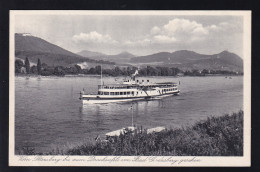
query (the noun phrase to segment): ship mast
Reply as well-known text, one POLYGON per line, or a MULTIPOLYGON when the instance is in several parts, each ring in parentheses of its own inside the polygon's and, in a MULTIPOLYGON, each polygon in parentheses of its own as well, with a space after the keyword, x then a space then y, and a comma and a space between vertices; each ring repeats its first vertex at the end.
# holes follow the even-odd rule
POLYGON ((134 127, 133 120, 133 104, 131 105, 132 117, 132 127, 134 127))
POLYGON ((101 85, 103 85, 102 82, 102 63, 101 66, 101 85))

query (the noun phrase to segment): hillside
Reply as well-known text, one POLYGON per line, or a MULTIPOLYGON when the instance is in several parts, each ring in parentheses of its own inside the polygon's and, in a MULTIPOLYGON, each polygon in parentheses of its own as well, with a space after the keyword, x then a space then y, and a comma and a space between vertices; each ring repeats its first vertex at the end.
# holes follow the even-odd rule
POLYGON ((64 49, 56 45, 50 43, 40 38, 33 36, 24 36, 21 34, 15 34, 15 50, 18 51, 37 52, 47 53, 52 54, 57 54, 69 56, 73 56, 80 57, 80 56, 64 49))
POLYGON ((87 58, 81 56, 73 53, 60 47, 35 36, 20 34, 15 34, 15 56, 18 58, 25 59, 27 56, 31 62, 36 63, 37 63, 38 58, 42 60, 40 61, 49 65, 61 65, 65 66, 76 63, 88 62, 89 63, 101 63, 110 64, 112 63, 108 62, 94 60, 87 58))
POLYGON ((156 62, 171 63, 180 64, 189 62, 195 60, 205 59, 209 58, 209 56, 196 53, 196 52, 184 50, 180 50, 172 53, 166 52, 160 52, 155 54, 144 56, 137 57, 131 58, 130 62, 135 63, 151 63, 156 62))
POLYGON ((84 50, 76 54, 96 60, 101 60, 113 62, 120 63, 128 63, 131 58, 135 57, 136 56, 130 53, 125 51, 115 55, 107 55, 102 53, 89 51, 88 50, 84 50))
POLYGON ((158 65, 172 67, 177 67, 184 70, 197 69, 204 69, 225 70, 229 70, 242 71, 243 69, 243 60, 237 55, 233 53, 227 52, 229 51, 224 51, 218 54, 208 55, 199 54, 193 51, 181 50, 182 51, 177 51, 172 53, 166 52, 162 52, 146 56, 143 56, 131 58, 130 62, 131 64, 148 65, 158 65))
POLYGON ((131 65, 136 66, 155 66, 176 67, 182 70, 203 69, 221 70, 238 71, 243 71, 243 60, 237 55, 233 53, 226 51, 217 54, 209 55, 200 54, 192 51, 184 50, 176 51, 171 53, 169 52, 161 52, 145 56, 136 56, 128 52, 124 52, 114 55, 107 55, 99 52, 95 52, 84 50, 76 54, 73 53, 58 46, 44 40, 40 38, 33 36, 29 34, 15 34, 15 54, 16 58, 25 59, 27 56, 32 63, 37 63, 38 57, 41 61, 41 62, 51 66, 56 66, 60 65, 64 66, 68 66, 76 64, 80 64, 84 68, 101 64, 105 64, 112 65, 109 68, 114 67, 113 65, 116 64, 120 66, 127 66, 131 65))
POLYGON ((90 51, 86 50, 84 50, 77 53, 77 54, 82 56, 85 57, 92 57, 101 56, 105 56, 105 54, 97 52, 90 51))

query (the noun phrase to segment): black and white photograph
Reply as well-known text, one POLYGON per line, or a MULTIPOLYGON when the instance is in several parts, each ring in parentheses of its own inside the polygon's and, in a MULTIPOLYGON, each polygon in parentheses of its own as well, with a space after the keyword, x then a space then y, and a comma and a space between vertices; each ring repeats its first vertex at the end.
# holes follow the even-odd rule
POLYGON ((245 11, 80 11, 10 10, 10 51, 9 136, 9 166, 16 166, 207 166, 250 166, 251 134, 251 11, 245 11))

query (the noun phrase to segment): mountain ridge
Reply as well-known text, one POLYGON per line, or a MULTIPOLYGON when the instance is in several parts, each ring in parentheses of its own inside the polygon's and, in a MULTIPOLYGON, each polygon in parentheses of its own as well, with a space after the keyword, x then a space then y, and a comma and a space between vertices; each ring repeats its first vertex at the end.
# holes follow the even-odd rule
POLYGON ((28 35, 16 33, 15 36, 15 56, 18 58, 24 59, 27 57, 31 61, 35 63, 37 63, 38 58, 42 60, 40 61, 49 65, 62 65, 67 66, 72 64, 85 62, 92 63, 99 63, 112 64, 111 62, 99 61, 80 56, 80 55, 71 52, 63 48, 49 42, 41 38, 30 35, 28 35))
POLYGON ((120 63, 128 62, 130 58, 134 57, 136 56, 126 51, 123 51, 117 54, 113 55, 108 55, 103 53, 90 51, 88 50, 83 50, 77 54, 81 55, 84 56, 84 57, 93 59, 98 60, 102 60, 111 61, 115 62, 120 63), (93 56, 90 55, 95 55, 93 56))
POLYGON ((133 64, 147 65, 150 64, 156 65, 159 64, 165 66, 171 66, 178 67, 184 69, 201 69, 205 68, 212 69, 219 69, 219 70, 223 69, 241 71, 243 70, 243 59, 234 53, 232 53, 227 51, 223 51, 217 54, 207 55, 197 53, 193 51, 185 50, 179 50, 171 53, 169 52, 161 52, 150 55, 144 56, 135 57, 130 59, 130 63, 133 64))
POLYGON ((102 56, 106 55, 106 54, 98 52, 91 51, 87 50, 83 50, 77 53, 77 54, 82 56, 85 57, 91 57, 102 56))
POLYGON ((201 69, 233 70, 239 71, 243 71, 243 59, 237 55, 226 50, 216 54, 208 55, 198 53, 193 51, 187 50, 180 50, 172 52, 160 52, 149 55, 143 56, 136 56, 126 51, 113 55, 108 55, 98 52, 91 51, 85 50, 81 51, 89 54, 87 55, 93 57, 83 57, 82 55, 73 53, 63 48, 44 40, 44 39, 29 35, 17 34, 16 32, 15 37, 15 54, 16 58, 25 59, 27 56, 31 62, 37 63, 38 58, 41 59, 42 63, 45 63, 49 65, 62 65, 66 66, 81 63, 92 63, 92 65, 106 64, 122 66, 126 65, 139 66, 159 66, 176 67, 184 70, 201 69))

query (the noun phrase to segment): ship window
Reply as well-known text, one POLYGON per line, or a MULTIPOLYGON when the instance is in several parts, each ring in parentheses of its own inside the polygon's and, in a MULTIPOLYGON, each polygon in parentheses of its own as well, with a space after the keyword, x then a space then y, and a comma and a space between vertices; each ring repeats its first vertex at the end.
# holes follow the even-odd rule
POLYGON ((115 92, 115 95, 119 95, 119 92, 115 92))
POLYGON ((134 95, 134 91, 132 91, 133 96, 134 95))
POLYGON ((99 95, 103 95, 103 92, 101 90, 99 95))
POLYGON ((98 95, 100 95, 100 91, 98 91, 98 95))
POLYGON ((110 92, 110 95, 114 95, 115 93, 114 92, 110 92))
POLYGON ((123 95, 123 92, 120 92, 120 95, 123 95))
POLYGON ((127 95, 131 94, 129 93, 131 92, 127 92, 127 95))
POLYGON ((109 95, 109 92, 104 92, 104 95, 109 95))
POLYGON ((124 95, 126 95, 126 92, 124 92, 124 95))

